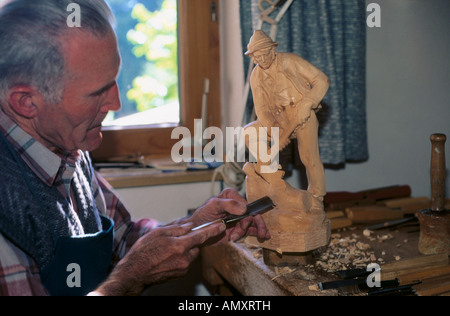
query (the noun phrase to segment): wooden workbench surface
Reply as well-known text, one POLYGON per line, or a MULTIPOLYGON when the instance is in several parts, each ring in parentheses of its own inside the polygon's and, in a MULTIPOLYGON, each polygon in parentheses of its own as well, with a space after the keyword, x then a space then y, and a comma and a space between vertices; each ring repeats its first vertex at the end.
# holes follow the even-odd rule
MULTIPOLYGON (((204 248, 202 252, 203 275, 210 287, 221 288, 227 284, 231 285, 239 294, 247 296, 283 296, 287 295, 302 296, 343 295, 342 291, 334 290, 320 291, 313 289, 318 283, 340 279, 336 271, 343 269, 366 268, 371 261, 379 264, 382 268, 394 265, 394 269, 402 263, 409 264, 410 259, 423 257, 418 251, 419 225, 410 225, 394 229, 384 229, 371 232, 370 237, 364 230, 364 226, 355 226, 339 230, 333 231, 330 245, 313 252, 312 263, 299 265, 269 266, 264 263, 263 249, 247 245, 243 239, 239 242, 204 248)), ((448 257, 444 255, 444 258, 448 265, 448 257)), ((436 263, 442 265, 442 258, 436 263)))
POLYGON ((308 286, 317 283, 317 280, 322 280, 324 276, 316 275, 316 271, 306 271, 300 268, 296 268, 287 275, 281 271, 287 271, 286 267, 278 272, 277 269, 266 266, 263 260, 262 249, 249 246, 242 242, 214 246, 204 249, 202 253, 203 265, 203 275, 210 285, 219 286, 223 284, 223 281, 230 283, 240 294, 247 296, 274 296, 297 295, 332 295, 338 293, 333 291, 319 292, 313 292, 309 291, 308 286))

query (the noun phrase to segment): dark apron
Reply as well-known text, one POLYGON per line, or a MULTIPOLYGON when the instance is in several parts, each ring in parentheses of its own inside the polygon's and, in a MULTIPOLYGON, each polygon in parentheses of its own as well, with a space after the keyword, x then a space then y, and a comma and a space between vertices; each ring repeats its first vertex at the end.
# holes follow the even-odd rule
MULTIPOLYGON (((57 239, 53 257, 49 264, 40 269, 40 275, 41 281, 49 293, 54 296, 80 296, 85 295, 94 290, 105 280, 108 274, 112 258, 112 254, 114 234, 114 221, 101 215, 102 229, 99 233, 80 236, 60 237, 57 239)), ((35 198, 37 203, 41 201, 36 197, 30 184, 30 180, 26 174, 23 160, 18 155, 4 134, 0 132, 0 137, 6 144, 10 152, 17 164, 25 180, 30 191, 35 198)))
POLYGON ((105 280, 108 274, 112 256, 114 229, 113 221, 108 218, 101 216, 103 231, 96 234, 79 237, 60 237, 57 241, 53 259, 45 268, 41 270, 40 276, 42 282, 51 295, 58 296, 80 296, 85 295, 94 290, 105 280))

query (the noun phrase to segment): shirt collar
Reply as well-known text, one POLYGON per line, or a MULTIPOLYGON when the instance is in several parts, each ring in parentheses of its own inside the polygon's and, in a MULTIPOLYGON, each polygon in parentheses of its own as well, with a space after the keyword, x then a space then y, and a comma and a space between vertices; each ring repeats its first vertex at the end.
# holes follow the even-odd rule
POLYGON ((49 186, 55 184, 56 180, 62 177, 65 183, 64 178, 72 178, 78 158, 71 156, 60 156, 50 150, 27 133, 8 117, 4 112, 0 110, 0 131, 4 133, 7 138, 11 143, 19 155, 38 177, 49 186))

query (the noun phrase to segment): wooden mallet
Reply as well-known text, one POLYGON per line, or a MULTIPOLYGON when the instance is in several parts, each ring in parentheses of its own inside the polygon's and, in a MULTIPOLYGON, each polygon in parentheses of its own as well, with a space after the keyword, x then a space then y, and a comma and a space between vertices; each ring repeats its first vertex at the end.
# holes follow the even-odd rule
POLYGON ((432 208, 420 211, 417 216, 420 222, 420 227, 419 252, 425 255, 446 253, 450 255, 450 211, 445 209, 445 183, 446 177, 445 154, 445 147, 446 135, 442 134, 433 134, 430 138, 432 146, 431 157, 431 192, 432 196, 431 207, 432 208))

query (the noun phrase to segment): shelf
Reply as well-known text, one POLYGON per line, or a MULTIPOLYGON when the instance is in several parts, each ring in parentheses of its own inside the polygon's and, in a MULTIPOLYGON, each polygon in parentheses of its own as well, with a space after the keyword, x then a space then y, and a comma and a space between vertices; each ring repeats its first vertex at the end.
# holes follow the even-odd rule
MULTIPOLYGON (((164 172, 154 169, 147 169, 144 168, 140 169, 129 169, 107 170, 101 170, 100 173, 114 188, 129 188, 147 186, 152 186, 177 184, 203 182, 208 182, 212 180, 214 170, 190 171, 164 172)), ((220 174, 216 177, 216 181, 223 180, 220 174)))

